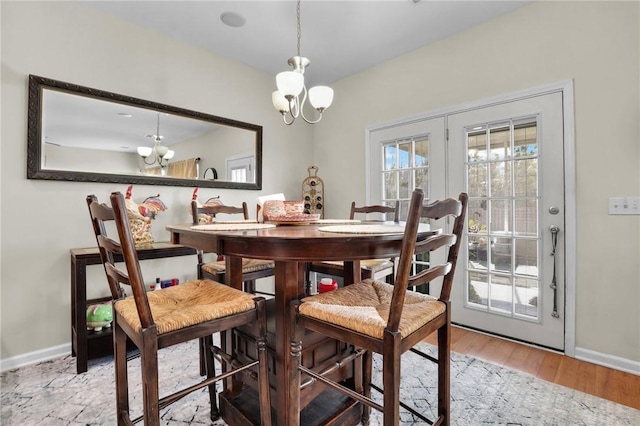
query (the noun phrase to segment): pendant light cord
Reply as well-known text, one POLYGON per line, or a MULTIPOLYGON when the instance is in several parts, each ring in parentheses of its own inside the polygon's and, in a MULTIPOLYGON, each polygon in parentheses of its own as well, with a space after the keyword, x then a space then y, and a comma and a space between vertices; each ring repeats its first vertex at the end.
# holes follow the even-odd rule
POLYGON ((301 1, 299 0, 297 2, 297 56, 301 56, 300 52, 301 50, 300 45, 301 47, 301 20, 300 5, 301 1))

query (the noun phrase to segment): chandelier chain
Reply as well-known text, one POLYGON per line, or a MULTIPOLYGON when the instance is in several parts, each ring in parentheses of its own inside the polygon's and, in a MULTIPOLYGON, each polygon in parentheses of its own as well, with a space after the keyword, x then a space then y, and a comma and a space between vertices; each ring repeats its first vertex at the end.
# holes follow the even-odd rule
POLYGON ((299 0, 297 2, 297 16, 296 14, 297 20, 297 56, 301 56, 300 52, 301 50, 301 20, 300 5, 301 1, 299 0))
POLYGON ((157 130, 155 140, 156 138, 156 142, 160 142, 162 138, 161 138, 159 129, 160 125, 160 116, 158 112, 157 119, 157 130))

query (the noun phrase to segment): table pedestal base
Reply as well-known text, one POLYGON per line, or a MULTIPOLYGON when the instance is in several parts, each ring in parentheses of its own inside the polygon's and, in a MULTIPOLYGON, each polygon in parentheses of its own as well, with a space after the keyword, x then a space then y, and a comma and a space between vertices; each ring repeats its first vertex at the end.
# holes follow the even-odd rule
MULTIPOLYGON (((300 424, 305 426, 334 425, 355 425, 359 423, 362 415, 362 405, 342 394, 329 389, 322 393, 312 401, 302 410, 300 424)), ((257 392, 253 388, 245 387, 239 395, 233 397, 226 391, 219 395, 219 407, 221 416, 229 426, 260 426, 259 407, 259 400, 257 392)), ((276 412, 272 409, 272 424, 277 425, 283 423, 278 421, 276 412)))
MULTIPOLYGON (((362 405, 343 394, 329 388, 320 382, 315 382, 301 391, 301 424, 306 426, 323 425, 356 425, 361 421, 362 405)), ((260 419, 257 377, 252 374, 237 375, 237 380, 228 382, 224 391, 219 396, 221 417, 231 426, 242 426, 259 425, 260 419)), ((308 368, 312 368, 317 371, 322 371, 332 366, 345 355, 352 351, 352 347, 343 342, 335 340, 314 332, 307 332, 303 338, 302 363, 308 368)), ((276 369, 285 368, 282 362, 276 362, 276 355, 274 349, 277 340, 274 316, 275 304, 271 300, 267 302, 268 324, 267 344, 273 425, 286 424, 285 414, 278 412, 283 397, 288 393, 289 389, 277 389, 276 369)), ((246 328, 242 327, 233 330, 230 346, 239 362, 243 363, 257 359, 257 348, 254 339, 246 328)), ((334 380, 341 382, 351 389, 362 388, 362 384, 355 386, 356 380, 362 381, 362 366, 361 357, 333 371, 329 376, 334 380)))

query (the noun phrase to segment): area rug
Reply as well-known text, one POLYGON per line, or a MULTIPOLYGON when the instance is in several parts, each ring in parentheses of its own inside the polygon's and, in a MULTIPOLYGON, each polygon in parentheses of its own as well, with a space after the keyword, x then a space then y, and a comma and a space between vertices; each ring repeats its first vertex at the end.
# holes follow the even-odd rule
MULTIPOLYGON (((478 360, 474 358, 452 353, 452 379, 451 394, 452 424, 461 426, 478 425, 612 425, 640 425, 640 411, 593 396, 540 380, 532 376, 478 360)), ((75 358, 69 356, 0 374, 1 394, 1 411, 0 424, 20 426, 41 425, 50 426, 115 425, 115 402, 112 358, 103 358, 90 361, 87 373, 75 374, 75 358)), ((433 417, 436 396, 435 369, 412 353, 403 356, 403 368, 402 395, 420 411, 433 417)), ((198 353, 195 344, 187 343, 165 350, 159 354, 161 388, 176 388, 182 385, 177 379, 193 380, 198 378, 198 353)), ((167 426, 210 425, 207 393, 203 390, 190 395, 162 412, 162 424, 167 426)), ((130 362, 131 406, 135 416, 141 410, 141 397, 138 359, 130 362)), ((411 414, 401 412, 400 425, 421 425, 425 423, 414 420, 411 414)), ((381 416, 373 410, 371 425, 381 425, 381 416)), ((374 359, 374 377, 379 377, 381 359, 374 359)), ((432 345, 423 344, 422 349, 432 351, 432 345)), ((220 426, 226 424, 220 421, 213 424, 220 426)))

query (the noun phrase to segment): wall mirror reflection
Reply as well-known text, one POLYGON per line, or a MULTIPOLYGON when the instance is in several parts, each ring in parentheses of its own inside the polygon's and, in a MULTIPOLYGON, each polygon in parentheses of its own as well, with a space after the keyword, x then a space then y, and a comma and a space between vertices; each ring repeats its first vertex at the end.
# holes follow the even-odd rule
POLYGON ((28 161, 28 179, 39 179, 83 181, 252 189, 261 189, 262 127, 247 123, 107 92, 36 76, 30 76, 29 84, 28 161))

